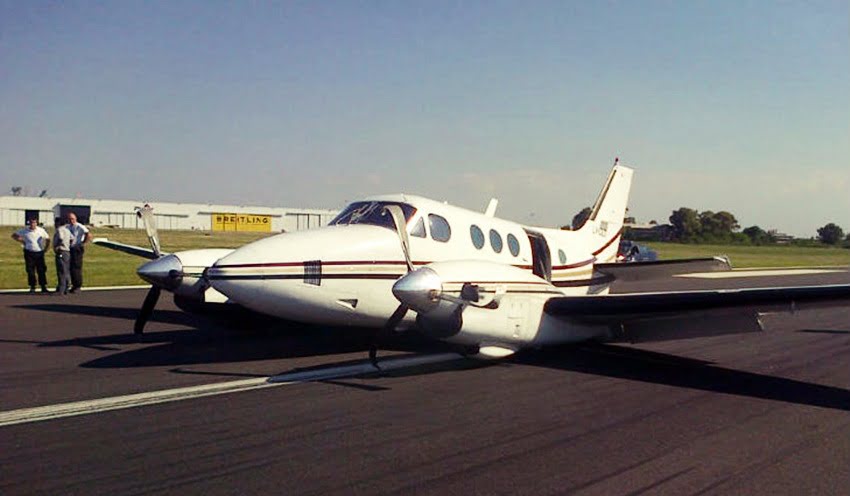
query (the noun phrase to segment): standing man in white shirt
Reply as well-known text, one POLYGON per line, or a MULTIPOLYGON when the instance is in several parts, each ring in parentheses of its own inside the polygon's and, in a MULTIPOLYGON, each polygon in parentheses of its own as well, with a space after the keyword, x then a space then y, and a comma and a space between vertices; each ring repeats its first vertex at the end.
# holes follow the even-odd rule
POLYGON ((82 273, 83 265, 83 257, 85 249, 85 244, 91 241, 91 235, 87 227, 77 222, 77 217, 75 213, 71 212, 68 216, 69 223, 68 228, 71 234, 70 258, 71 280, 71 288, 70 292, 74 293, 83 287, 83 277, 82 273))
POLYGON ((34 218, 28 219, 28 227, 19 230, 12 234, 12 238, 23 244, 25 265, 30 292, 35 293, 36 277, 36 272, 39 286, 40 285, 42 293, 48 293, 44 253, 50 239, 48 234, 43 228, 38 225, 38 220, 34 218))
POLYGON ((70 254, 71 234, 67 226, 67 220, 56 216, 55 223, 56 229, 53 238, 53 244, 58 282, 56 294, 60 296, 67 294, 70 289, 70 254))

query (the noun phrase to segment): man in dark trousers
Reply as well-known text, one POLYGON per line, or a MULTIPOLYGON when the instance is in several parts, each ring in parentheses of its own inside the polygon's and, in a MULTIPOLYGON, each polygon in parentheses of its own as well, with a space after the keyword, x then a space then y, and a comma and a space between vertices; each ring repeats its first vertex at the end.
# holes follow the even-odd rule
POLYGON ((64 218, 57 217, 55 220, 56 229, 53 238, 53 244, 58 282, 56 293, 61 296, 67 294, 70 289, 70 255, 71 233, 67 227, 67 223, 64 218))
POLYGON ((38 221, 35 217, 28 220, 28 227, 19 230, 12 234, 12 238, 23 244, 25 265, 29 285, 31 294, 35 292, 36 278, 36 272, 38 277, 38 283, 43 293, 49 292, 47 288, 46 267, 44 253, 50 238, 46 231, 38 225, 38 221))
POLYGON ((87 227, 77 222, 77 216, 73 212, 68 215, 69 223, 67 227, 71 234, 70 256, 71 274, 71 288, 70 292, 74 293, 83 287, 83 277, 82 273, 83 267, 83 257, 85 249, 85 244, 91 241, 91 235, 87 227))

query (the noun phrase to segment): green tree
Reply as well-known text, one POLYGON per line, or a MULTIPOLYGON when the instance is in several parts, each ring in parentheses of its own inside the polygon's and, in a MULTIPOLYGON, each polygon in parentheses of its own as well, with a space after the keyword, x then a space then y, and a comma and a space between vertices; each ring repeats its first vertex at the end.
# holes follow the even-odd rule
POLYGON ((732 213, 726 211, 714 212, 709 210, 701 212, 698 215, 700 226, 700 232, 699 241, 714 242, 727 242, 735 240, 733 234, 740 226, 732 213))
POLYGON ((829 223, 824 226, 817 229, 818 239, 825 244, 836 245, 844 236, 843 229, 834 223, 829 223))
POLYGON ((741 232, 747 236, 752 244, 761 245, 774 243, 775 241, 774 237, 769 233, 760 228, 759 226, 755 225, 746 228, 741 232))
POLYGON ((737 220, 733 214, 727 211, 721 211, 715 214, 715 221, 720 227, 723 233, 729 233, 739 230, 740 226, 737 220))
POLYGON ((678 209, 673 211, 669 219, 670 223, 673 228, 673 236, 675 240, 687 242, 688 241, 694 241, 701 233, 701 226, 699 214, 696 210, 684 207, 678 209))
POLYGON ((580 229, 584 224, 592 213, 592 209, 589 207, 585 207, 573 217, 571 224, 573 230, 580 229))

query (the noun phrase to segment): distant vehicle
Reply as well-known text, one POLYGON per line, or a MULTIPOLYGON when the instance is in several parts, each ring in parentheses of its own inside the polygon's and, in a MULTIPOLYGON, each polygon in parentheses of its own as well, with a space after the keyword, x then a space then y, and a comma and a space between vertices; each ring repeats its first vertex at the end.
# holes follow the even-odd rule
POLYGON ((658 259, 658 253, 647 246, 639 244, 632 241, 622 240, 619 244, 617 259, 618 262, 636 262, 657 261, 658 259))

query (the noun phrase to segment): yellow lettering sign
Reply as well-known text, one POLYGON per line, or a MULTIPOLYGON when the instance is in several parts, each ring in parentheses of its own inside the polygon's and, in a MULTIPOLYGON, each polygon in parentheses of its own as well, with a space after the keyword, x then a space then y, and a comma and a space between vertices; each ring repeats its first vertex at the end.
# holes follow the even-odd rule
POLYGON ((261 232, 271 232, 272 221, 270 215, 248 214, 222 213, 213 213, 211 216, 211 226, 213 231, 261 232))

